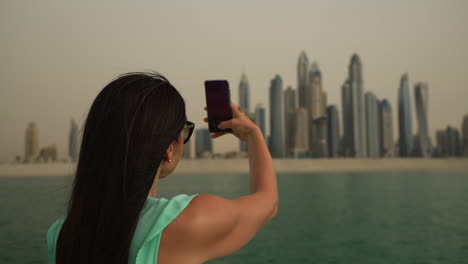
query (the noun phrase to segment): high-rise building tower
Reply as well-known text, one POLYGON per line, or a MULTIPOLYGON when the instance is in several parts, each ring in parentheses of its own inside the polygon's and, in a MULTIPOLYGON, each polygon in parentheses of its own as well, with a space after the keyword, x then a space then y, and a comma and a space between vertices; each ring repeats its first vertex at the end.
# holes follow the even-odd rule
MULTIPOLYGON (((239 105, 244 112, 248 115, 250 116, 250 108, 249 87, 249 83, 247 77, 245 73, 242 73, 239 85, 239 105)), ((239 142, 240 151, 243 152, 247 152, 247 142, 243 141, 239 142)))
POLYGON ((380 151, 381 151, 380 155, 383 157, 394 157, 394 149, 393 128, 392 107, 387 99, 383 99, 380 103, 379 109, 380 129, 380 151))
POLYGON ((414 94, 418 127, 418 133, 417 131, 418 140, 416 152, 418 156, 423 157, 432 157, 432 150, 431 141, 429 136, 428 123, 428 87, 426 83, 419 82, 415 86, 414 94))
POLYGON ((247 77, 245 73, 242 73, 239 85, 239 105, 245 113, 250 113, 250 103, 249 92, 250 88, 249 87, 249 83, 247 77))
POLYGON ((195 135, 195 140, 196 158, 200 158, 207 157, 211 156, 212 152, 213 152, 212 141, 210 133, 208 129, 209 128, 204 128, 200 129, 197 129, 195 135))
POLYGON ((380 157, 380 130, 379 109, 379 105, 377 97, 371 92, 366 92, 365 95, 366 122, 367 133, 367 151, 368 157, 375 158, 380 157))
POLYGON ((309 115, 309 148, 312 151, 313 157, 326 157, 328 151, 326 129, 327 131, 326 110, 326 95, 323 91, 322 86, 322 76, 317 63, 313 62, 310 68, 308 89, 309 95, 308 103, 309 115))
POLYGON ((346 80, 341 88, 342 110, 342 118, 343 134, 341 144, 341 149, 343 157, 353 157, 352 137, 353 139, 352 121, 351 102, 352 102, 351 97, 351 93, 350 89, 349 80, 346 80))
POLYGON ((309 142, 308 123, 309 114, 306 108, 300 107, 296 110, 296 114, 294 128, 295 126, 294 133, 294 141, 293 156, 296 158, 304 158, 309 156, 309 142))
POLYGON ((312 157, 317 158, 321 158, 328 157, 328 143, 327 145, 328 125, 327 118, 328 117, 324 116, 313 120, 312 125, 312 130, 311 134, 314 136, 312 138, 314 139, 313 148, 311 152, 312 153, 312 157))
POLYGON ((436 147, 435 156, 438 157, 444 157, 448 156, 447 147, 447 140, 445 130, 437 130, 436 133, 436 147))
POLYGON ((37 126, 35 122, 30 122, 26 130, 25 137, 25 151, 24 162, 29 162, 36 161, 34 160, 38 157, 39 151, 39 131, 37 126))
POLYGON ((327 142, 328 144, 328 153, 329 157, 335 158, 339 156, 340 144, 340 131, 339 122, 338 109, 336 105, 331 105, 327 107, 327 108, 328 136, 327 142))
POLYGON ((266 118, 265 109, 262 104, 260 104, 260 103, 256 105, 255 112, 255 122, 260 129, 264 138, 266 139, 266 118))
POLYGON ((270 151, 273 158, 280 158, 284 157, 284 150, 283 115, 283 102, 282 95, 283 97, 282 84, 282 78, 277 74, 271 81, 270 92, 269 90, 270 108, 270 139, 271 147, 270 151))
POLYGON ((305 51, 302 51, 299 56, 297 66, 297 71, 298 87, 297 85, 298 93, 298 99, 299 107, 303 107, 307 109, 309 104, 308 100, 309 96, 308 88, 309 84, 309 62, 306 54, 305 51))
POLYGON ((398 98, 398 104, 399 126, 399 149, 401 157, 408 157, 412 155, 413 151, 413 145, 412 124, 411 105, 410 101, 409 84, 408 76, 406 73, 401 77, 398 98))
POLYGON ((367 149, 366 126, 363 91, 362 65, 358 54, 353 54, 348 69, 348 78, 342 88, 342 94, 344 134, 343 146, 346 156, 357 157, 367 157, 367 149))
POLYGON ((296 91, 291 86, 287 86, 289 87, 284 91, 284 120, 285 126, 284 130, 285 134, 285 151, 286 149, 285 157, 293 157, 293 151, 295 146, 294 141, 295 137, 296 121, 295 123, 297 106, 296 99, 297 101, 296 91))
POLYGON ((68 152, 71 161, 73 162, 77 162, 78 161, 79 151, 79 131, 78 126, 75 120, 71 118, 71 123, 69 135, 69 154, 68 152))
POLYGON ((446 156, 451 157, 459 157, 461 153, 461 149, 460 138, 458 129, 455 128, 451 126, 447 126, 445 133, 442 149, 446 150, 445 151, 446 156))
POLYGON ((309 97, 308 101, 311 103, 308 106, 310 110, 310 113, 313 120, 326 116, 326 103, 325 105, 326 96, 323 91, 322 84, 321 72, 317 63, 313 62, 310 68, 309 77, 309 82, 308 86, 309 90, 309 97))
POLYGON ((463 155, 466 157, 468 157, 468 114, 466 114, 463 119, 462 129, 463 145, 463 155))

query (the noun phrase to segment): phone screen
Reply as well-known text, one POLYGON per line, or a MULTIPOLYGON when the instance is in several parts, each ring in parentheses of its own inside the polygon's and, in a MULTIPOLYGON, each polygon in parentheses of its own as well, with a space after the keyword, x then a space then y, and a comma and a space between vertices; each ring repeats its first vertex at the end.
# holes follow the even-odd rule
POLYGON ((230 100, 230 96, 229 85, 226 80, 210 80, 205 82, 205 88, 206 102, 208 118, 209 132, 232 132, 232 129, 219 129, 218 124, 223 121, 232 119, 232 112, 230 100))

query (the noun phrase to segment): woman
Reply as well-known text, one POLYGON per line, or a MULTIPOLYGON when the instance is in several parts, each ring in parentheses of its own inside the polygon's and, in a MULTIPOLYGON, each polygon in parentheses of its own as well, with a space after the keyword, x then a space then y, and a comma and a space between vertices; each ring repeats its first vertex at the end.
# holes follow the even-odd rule
MULTIPOLYGON (((92 105, 85 124, 77 169, 66 216, 62 217, 53 224, 48 232, 49 262, 60 264, 89 263, 110 263, 114 264, 139 263, 163 264, 174 263, 201 263, 233 253, 249 242, 263 225, 276 215, 278 204, 277 182, 272 160, 259 129, 236 105, 232 105, 233 119, 220 123, 219 128, 231 128, 238 139, 248 142, 251 194, 230 200, 210 194, 178 195, 171 199, 155 198, 159 179, 166 177, 175 169, 183 152, 183 145, 189 140, 195 125, 187 120, 184 100, 166 78, 156 73, 129 73, 118 77, 106 86, 98 95, 92 105)), ((212 138, 220 137, 224 133, 213 133, 212 138)))

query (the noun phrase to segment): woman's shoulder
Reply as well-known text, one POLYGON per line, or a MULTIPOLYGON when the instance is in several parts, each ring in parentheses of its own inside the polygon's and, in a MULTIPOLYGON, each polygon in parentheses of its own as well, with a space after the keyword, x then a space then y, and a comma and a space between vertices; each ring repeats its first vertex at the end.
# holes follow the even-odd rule
POLYGON ((136 232, 146 237, 146 241, 150 240, 159 234, 181 214, 195 197, 199 194, 191 194, 193 195, 183 194, 179 194, 169 199, 148 197, 146 202, 143 208, 139 222, 139 225, 136 232))
POLYGON ((199 194, 192 198, 186 207, 167 227, 164 231, 165 235, 162 238, 161 249, 169 255, 179 253, 184 251, 193 259, 208 260, 204 258, 212 251, 212 245, 216 243, 232 230, 233 225, 236 220, 235 213, 232 207, 229 208, 230 200, 222 197, 210 194, 199 194))
MULTIPOLYGON (((233 216, 234 212, 230 206, 230 200, 216 195, 208 194, 199 194, 190 198, 190 202, 185 204, 185 208, 172 222, 170 226, 168 226, 170 232, 173 230, 179 233, 183 233, 189 236, 200 237, 203 233, 203 237, 206 237, 207 233, 212 233, 214 234, 225 231, 225 223, 231 222, 235 219, 233 216)), ((180 200, 188 199, 181 196, 180 200)))

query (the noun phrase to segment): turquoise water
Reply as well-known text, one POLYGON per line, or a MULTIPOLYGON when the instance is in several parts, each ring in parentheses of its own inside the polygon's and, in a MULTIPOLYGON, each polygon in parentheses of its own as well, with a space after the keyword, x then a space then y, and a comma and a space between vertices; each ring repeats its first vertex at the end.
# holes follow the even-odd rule
MULTIPOLYGON (((264 263, 468 263, 468 172, 437 172, 333 173, 278 174, 280 197, 279 211, 277 217, 267 224, 248 245, 233 255, 209 263, 219 264, 264 263)), ((65 177, 40 177, 0 178, 0 263, 47 263, 45 234, 50 224, 64 212, 68 190, 73 179, 65 177)), ((169 198, 179 193, 210 193, 232 198, 248 193, 248 174, 188 175, 175 174, 161 181, 157 195, 169 198)))

